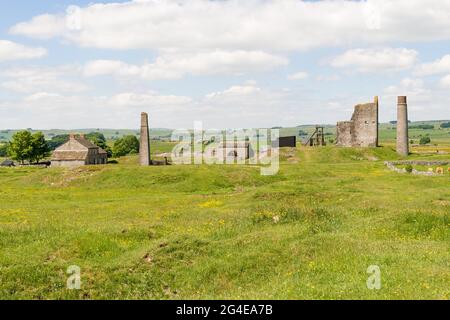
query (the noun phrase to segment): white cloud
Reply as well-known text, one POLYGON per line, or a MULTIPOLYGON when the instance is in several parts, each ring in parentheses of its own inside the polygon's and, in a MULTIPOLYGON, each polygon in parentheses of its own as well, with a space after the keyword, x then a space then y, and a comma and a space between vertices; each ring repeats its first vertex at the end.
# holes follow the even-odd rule
POLYGON ((422 64, 415 68, 414 73, 415 75, 420 76, 427 76, 446 73, 450 72, 450 55, 446 55, 441 58, 433 62, 427 63, 422 64))
POLYGON ((63 35, 65 31, 66 25, 65 21, 66 17, 62 15, 56 15, 44 14, 33 18, 29 22, 25 22, 17 24, 11 28, 10 32, 14 34, 26 35, 30 37, 44 39, 48 39, 57 36, 63 35))
POLYGON ((226 1, 176 0, 159 1, 151 0, 140 0, 121 3, 94 4, 66 13, 41 15, 11 27, 11 33, 35 37, 46 38, 59 36, 82 47, 90 47, 120 49, 147 48, 147 49, 208 50, 218 49, 227 50, 267 50, 275 48, 280 51, 304 50, 318 47, 342 45, 359 43, 372 44, 401 41, 429 41, 450 39, 450 0, 390 0, 342 1, 254 0, 247 1, 233 0, 226 1))
POLYGON ((140 66, 130 65, 125 63, 121 61, 113 60, 96 60, 88 62, 84 67, 83 70, 84 75, 89 77, 94 76, 110 75, 123 76, 133 76, 140 75, 142 72, 140 66))
POLYGON ((339 68, 343 68, 350 67, 355 68, 359 72, 388 72, 404 70, 412 67, 415 63, 417 59, 418 53, 417 51, 403 48, 383 48, 381 49, 355 49, 349 50, 333 59, 330 64, 334 67, 339 68))
POLYGON ((398 85, 390 86, 385 89, 380 101, 380 109, 386 119, 385 115, 390 113, 390 120, 395 120, 396 116, 396 106, 397 96, 407 96, 408 100, 408 109, 409 117, 412 121, 425 120, 445 119, 449 118, 448 107, 450 100, 447 89, 426 82, 419 78, 404 78, 398 85))
POLYGON ((32 59, 41 58, 47 55, 47 51, 45 48, 37 47, 29 47, 13 42, 5 40, 0 40, 0 62, 15 60, 32 59))
MULTIPOLYGON (((263 85, 267 80, 229 85, 229 78, 220 78, 210 83, 197 82, 186 87, 181 82, 168 93, 153 92, 148 80, 179 79, 186 76, 221 75, 240 75, 269 70, 288 65, 288 57, 298 55, 291 53, 320 47, 367 48, 382 48, 349 50, 333 61, 336 67, 353 69, 362 72, 407 70, 415 65, 418 53, 413 50, 388 48, 400 43, 407 48, 409 41, 421 49, 420 42, 450 39, 450 0, 370 0, 366 1, 236 0, 221 1, 199 0, 136 0, 122 3, 92 4, 66 13, 48 14, 36 17, 12 27, 10 33, 44 39, 55 38, 65 45, 122 50, 120 56, 127 56, 123 61, 115 60, 93 60, 79 68, 41 67, 0 70, 0 88, 27 95, 6 94, 0 103, 0 127, 31 127, 36 125, 50 127, 119 127, 138 128, 140 111, 149 111, 153 127, 178 127, 192 124, 193 120, 204 120, 208 125, 220 127, 239 127, 289 125, 318 122, 318 110, 330 110, 334 112, 322 112, 320 122, 333 122, 347 118, 354 104, 364 100, 359 96, 355 97, 355 83, 347 69, 320 70, 308 77, 318 81, 337 81, 345 74, 345 80, 334 84, 325 92, 319 88, 288 89, 272 89, 263 85), (137 55, 143 55, 150 51, 158 57, 154 61, 138 62, 126 53, 131 49, 146 49, 137 55), (83 96, 77 94, 89 89, 86 83, 97 86, 97 90, 83 96), (177 94, 178 90, 184 92, 190 90, 200 99, 177 94), (121 80, 110 86, 110 76, 121 80), (227 83, 226 87, 216 89, 217 83, 227 83), (206 95, 203 88, 214 88, 207 91, 217 91, 206 95), (90 79, 96 76, 107 76, 100 79, 90 79)), ((412 108, 424 107, 423 118, 443 118, 442 114, 448 111, 448 90, 450 69, 441 61, 435 61, 436 65, 423 65, 422 73, 416 71, 413 75, 442 74, 440 86, 429 88, 421 78, 408 78, 385 89, 383 98, 389 98, 382 106, 382 112, 395 111, 395 96, 407 94, 412 108)), ((372 78, 356 94, 367 95, 380 83, 372 78)), ((305 73, 290 69, 288 80, 300 80, 309 76, 305 73)), ((276 88, 287 84, 277 83, 276 88)), ((168 91, 165 83, 160 84, 168 91)))
POLYGON ((121 106, 145 106, 149 107, 154 106, 160 107, 167 106, 182 105, 186 105, 192 102, 192 99, 188 97, 171 95, 160 95, 154 92, 144 93, 143 94, 137 93, 128 92, 126 93, 121 93, 113 96, 109 100, 111 104, 121 106))
POLYGON ((41 101, 56 98, 62 98, 62 96, 58 94, 45 92, 38 92, 24 98, 24 101, 26 102, 30 102, 41 101))
POLYGON ((0 87, 14 92, 23 93, 45 92, 49 91, 56 92, 67 92, 74 93, 86 91, 90 88, 77 77, 80 75, 79 68, 72 66, 60 66, 58 67, 29 67, 11 68, 4 71, 0 71, 0 80, 1 78, 0 87))
POLYGON ((140 66, 128 64, 121 61, 111 60, 97 60, 87 63, 84 69, 85 76, 113 75, 121 77, 132 76, 138 76, 148 80, 165 79, 179 79, 186 75, 210 75, 225 74, 240 75, 251 72, 266 71, 279 66, 283 66, 288 64, 288 60, 282 57, 273 55, 259 51, 221 51, 218 50, 209 52, 176 54, 164 54, 156 59, 155 63, 147 63, 140 66))
POLYGON ((441 87, 448 89, 450 89, 450 75, 446 75, 448 76, 443 77, 440 81, 439 83, 441 87))
POLYGON ((56 128, 139 128, 140 111, 149 111, 151 126, 166 127, 176 126, 186 122, 186 118, 190 119, 195 102, 189 97, 170 95, 165 95, 155 92, 148 92, 144 93, 132 92, 122 93, 110 96, 84 96, 41 91, 19 98, 9 99, 2 99, 0 106, 0 128, 25 128, 29 127, 45 129, 56 128))
MULTIPOLYGON (((421 113, 423 114, 422 118, 427 119, 441 109, 442 107, 441 103, 433 103, 433 95, 439 96, 441 94, 435 90, 432 90, 426 87, 425 83, 422 79, 412 78, 406 78, 400 81, 399 85, 390 86, 385 89, 380 104, 382 106, 387 106, 396 105, 397 97, 400 96, 407 96, 408 100, 408 107, 410 119, 418 119, 417 115, 421 113), (427 110, 426 114, 423 112, 427 110)), ((395 117, 396 108, 390 108, 391 118, 395 117)), ((441 99, 442 102, 449 99, 441 99)))
POLYGON ((399 85, 390 86, 385 89, 385 93, 393 97, 397 96, 401 96, 405 95, 410 96, 414 95, 415 96, 419 96, 427 93, 427 90, 425 88, 423 79, 411 78, 406 78, 401 80, 399 85))
POLYGON ((336 74, 332 74, 330 75, 318 75, 316 78, 316 80, 320 82, 324 82, 337 81, 341 79, 342 78, 338 75, 336 74))
POLYGON ((225 98, 236 97, 241 98, 239 97, 257 94, 262 92, 261 88, 257 87, 255 83, 246 83, 248 84, 240 85, 235 85, 223 91, 218 92, 214 92, 206 95, 207 100, 208 99, 217 99, 215 98, 221 99, 225 98))
POLYGON ((297 72, 297 73, 289 75, 288 78, 288 80, 303 80, 308 78, 309 76, 310 75, 306 72, 297 72))

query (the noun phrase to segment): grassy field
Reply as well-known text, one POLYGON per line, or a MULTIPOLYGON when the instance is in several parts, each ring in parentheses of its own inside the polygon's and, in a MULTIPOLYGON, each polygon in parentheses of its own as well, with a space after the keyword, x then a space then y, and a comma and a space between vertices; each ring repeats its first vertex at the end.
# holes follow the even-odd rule
MULTIPOLYGON (((301 148, 283 151, 280 173, 274 176, 261 176, 256 166, 196 166, 138 167, 136 157, 121 158, 118 165, 87 167, 70 170, 55 168, 45 169, 27 168, 0 168, 0 299, 199 299, 223 298, 228 299, 449 299, 450 290, 450 173, 436 177, 423 177, 397 174, 386 169, 382 160, 397 159, 394 149, 387 147, 373 149, 301 148), (82 290, 66 290, 67 268, 73 264, 81 267, 82 290), (366 288, 367 269, 372 264, 381 268, 382 290, 370 290, 366 288)), ((448 155, 411 155, 411 159, 448 159, 448 155)), ((156 151, 166 151, 167 147, 160 145, 156 151)))

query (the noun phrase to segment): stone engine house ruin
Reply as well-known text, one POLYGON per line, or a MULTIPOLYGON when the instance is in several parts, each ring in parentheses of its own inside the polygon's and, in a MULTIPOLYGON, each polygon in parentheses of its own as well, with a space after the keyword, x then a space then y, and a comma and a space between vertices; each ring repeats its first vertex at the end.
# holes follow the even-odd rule
POLYGON ((350 121, 337 122, 337 138, 336 145, 344 147, 378 147, 378 97, 375 97, 373 103, 359 104, 355 106, 354 112, 350 121))

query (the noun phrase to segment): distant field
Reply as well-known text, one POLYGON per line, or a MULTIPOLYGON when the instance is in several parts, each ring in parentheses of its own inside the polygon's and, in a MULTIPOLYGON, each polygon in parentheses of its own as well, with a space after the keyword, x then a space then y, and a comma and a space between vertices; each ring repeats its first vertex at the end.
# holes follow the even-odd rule
MULTIPOLYGON (((397 174, 386 169, 382 160, 397 159, 395 151, 389 147, 373 149, 347 149, 328 146, 324 148, 303 148, 283 150, 280 174, 273 176, 261 176, 256 166, 193 166, 137 167, 137 157, 122 158, 117 165, 86 167, 75 169, 0 168, 0 298, 67 299, 209 299, 213 298, 234 299, 448 299, 450 272, 450 174, 436 177, 423 177, 397 174), (82 287, 79 291, 66 290, 67 268, 72 265, 81 267, 82 287), (367 267, 374 264, 381 268, 382 290, 367 290, 367 267)), ((410 159, 448 159, 448 155, 411 155, 410 159)), ((154 146, 155 151, 164 151, 170 146, 162 144, 154 146)))
MULTIPOLYGON (((409 126, 414 126, 424 124, 434 125, 435 129, 429 130, 413 129, 410 131, 411 135, 411 139, 418 139, 420 135, 429 134, 433 142, 441 143, 448 140, 450 146, 450 129, 441 129, 440 125, 445 122, 450 122, 450 120, 441 120, 439 121, 428 121, 412 122, 409 126)), ((60 134, 67 134, 71 132, 82 133, 99 132, 103 133, 108 140, 112 140, 127 135, 137 135, 140 130, 118 129, 76 129, 72 130, 38 130, 43 132, 47 139, 60 134)), ((309 135, 313 133, 315 129, 315 125, 302 125, 302 126, 286 128, 280 128, 280 136, 299 136, 299 132, 303 131, 309 135)), ((389 124, 380 124, 380 138, 388 142, 395 141, 396 134, 395 125, 389 124)), ((167 138, 171 136, 173 129, 151 129, 150 132, 151 137, 162 137, 167 138)), ((331 139, 335 140, 336 128, 334 125, 322 125, 327 136, 326 139, 331 139)), ((0 141, 8 141, 17 130, 0 130, 0 141)), ((303 136, 305 139, 307 136, 303 136)))

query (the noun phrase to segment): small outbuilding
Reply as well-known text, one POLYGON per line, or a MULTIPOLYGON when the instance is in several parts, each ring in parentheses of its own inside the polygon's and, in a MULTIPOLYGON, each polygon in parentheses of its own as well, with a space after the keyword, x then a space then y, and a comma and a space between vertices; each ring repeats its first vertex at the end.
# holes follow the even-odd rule
POLYGON ((278 147, 281 148, 287 147, 291 147, 295 148, 296 147, 296 143, 297 141, 296 136, 288 136, 284 137, 280 137, 278 140, 278 147))
POLYGON ((218 144, 217 152, 223 154, 224 158, 227 162, 231 161, 232 162, 235 160, 240 161, 244 161, 253 157, 254 155, 254 151, 250 142, 246 141, 238 141, 236 142, 222 142, 218 144))
POLYGON ((96 165, 107 164, 107 152, 101 148, 92 143, 83 136, 85 135, 77 135, 71 134, 68 142, 59 147, 54 151, 52 156, 51 165, 55 167, 71 167, 87 165, 96 165))

